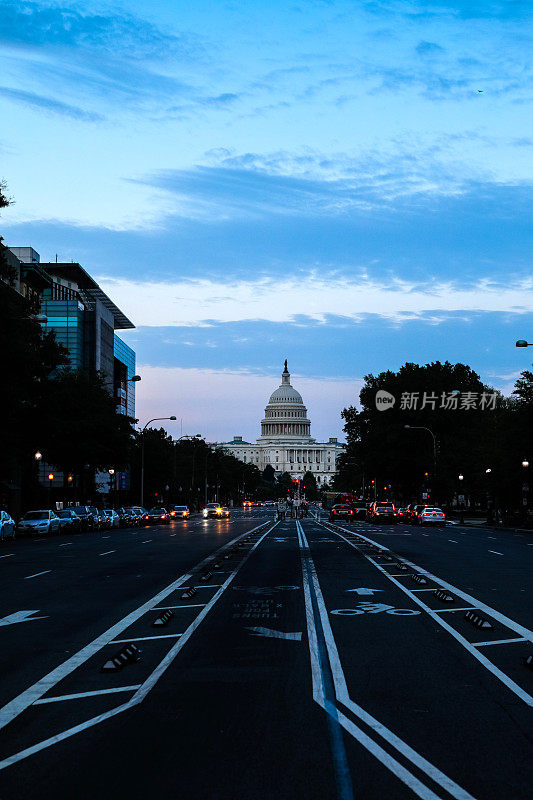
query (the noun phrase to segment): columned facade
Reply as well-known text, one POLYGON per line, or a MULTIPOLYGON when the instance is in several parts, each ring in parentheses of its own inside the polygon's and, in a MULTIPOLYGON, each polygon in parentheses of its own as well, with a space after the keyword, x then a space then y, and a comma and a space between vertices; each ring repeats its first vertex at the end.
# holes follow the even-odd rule
POLYGON ((261 422, 261 435, 254 444, 243 441, 242 437, 238 436, 223 445, 233 455, 246 463, 253 463, 262 471, 268 465, 272 466, 278 476, 286 471, 294 478, 302 478, 305 472, 310 471, 315 475, 318 485, 329 482, 336 471, 336 460, 344 447, 334 438, 330 438, 327 443, 320 443, 311 437, 311 422, 307 416, 307 410, 300 394, 291 384, 286 361, 281 384, 271 395, 261 422))

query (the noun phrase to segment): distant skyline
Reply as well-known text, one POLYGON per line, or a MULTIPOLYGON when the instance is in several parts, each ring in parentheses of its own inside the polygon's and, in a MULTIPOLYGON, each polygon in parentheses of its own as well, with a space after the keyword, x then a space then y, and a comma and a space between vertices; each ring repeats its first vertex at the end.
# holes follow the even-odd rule
POLYGON ((162 0, 150 8, 136 0, 103 3, 1 1, 0 174, 16 203, 2 212, 0 231, 7 245, 31 245, 47 260, 79 261, 138 328, 119 335, 136 350, 142 382, 137 389, 139 419, 169 413, 183 419, 183 430, 220 440, 240 433, 254 441, 268 395, 277 385, 285 357, 309 410, 316 439, 342 435, 341 408, 357 401, 363 376, 413 362, 458 361, 470 364, 488 383, 508 394, 521 370, 531 368, 530 352, 514 348, 515 339, 532 337, 533 244, 532 5, 524 0, 393 0, 190 3, 162 0))

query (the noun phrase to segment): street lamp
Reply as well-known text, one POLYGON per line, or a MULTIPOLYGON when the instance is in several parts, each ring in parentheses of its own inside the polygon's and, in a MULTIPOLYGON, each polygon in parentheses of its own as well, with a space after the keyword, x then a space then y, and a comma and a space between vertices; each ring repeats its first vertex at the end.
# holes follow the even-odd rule
POLYGON ((113 501, 113 486, 115 470, 111 467, 108 471, 110 477, 109 480, 109 493, 111 502, 111 506, 112 508, 114 504, 113 501))
MULTIPOLYGON (((436 485, 437 463, 437 452, 436 437, 432 430, 427 427, 423 426, 413 426, 405 424, 403 429, 418 430, 425 430, 431 435, 433 443, 433 479, 436 485)), ((454 389, 454 393, 458 392, 454 389)))
POLYGON ((155 421, 163 421, 165 420, 176 421, 177 417, 174 415, 162 418, 153 418, 148 421, 143 428, 141 432, 141 498, 140 503, 141 507, 144 507, 144 436, 147 426, 151 423, 155 421))
POLYGON ((127 380, 131 382, 136 382, 141 381, 141 376, 139 375, 133 375, 132 377, 127 380))
POLYGON ((36 451, 34 455, 34 459, 38 462, 42 460, 42 454, 40 451, 36 451))
POLYGON ((525 340, 517 340, 514 346, 522 348, 524 347, 533 346, 533 343, 529 343, 525 340))

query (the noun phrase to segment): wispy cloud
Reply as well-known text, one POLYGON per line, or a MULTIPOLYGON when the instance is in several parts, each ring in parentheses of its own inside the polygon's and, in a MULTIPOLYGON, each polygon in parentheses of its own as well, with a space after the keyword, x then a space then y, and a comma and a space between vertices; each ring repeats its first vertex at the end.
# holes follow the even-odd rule
POLYGON ((3 86, 0 86, 0 96, 12 101, 17 102, 30 107, 65 116, 86 122, 98 122, 104 120, 104 116, 98 113, 92 111, 88 111, 61 101, 34 93, 15 89, 3 86))
POLYGON ((140 326, 192 326, 240 320, 287 321, 325 324, 331 315, 357 321, 369 314, 375 314, 400 324, 411 318, 425 319, 437 324, 445 319, 446 312, 466 311, 470 313, 482 311, 528 314, 533 310, 533 278, 496 284, 481 278, 476 285, 465 288, 461 281, 418 283, 398 278, 375 281, 358 274, 351 280, 334 275, 299 274, 294 277, 239 281, 196 279, 162 283, 154 281, 142 282, 101 276, 98 281, 111 296, 119 296, 126 313, 140 326))

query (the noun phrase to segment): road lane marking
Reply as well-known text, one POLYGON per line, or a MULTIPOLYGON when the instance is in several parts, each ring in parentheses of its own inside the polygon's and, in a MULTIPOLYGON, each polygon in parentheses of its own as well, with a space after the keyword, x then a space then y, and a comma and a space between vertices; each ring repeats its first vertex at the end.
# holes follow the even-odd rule
POLYGON ((489 641, 473 643, 471 644, 475 647, 478 647, 492 645, 497 645, 511 643, 528 641, 520 636, 519 638, 514 638, 498 640, 489 641))
MULTIPOLYGON (((243 553, 243 559, 179 639, 145 681, 130 700, 110 710, 39 742, 0 761, 0 770, 88 729, 141 703, 186 643, 250 556, 269 533, 277 526, 276 522, 264 532, 247 553, 243 553)), ((71 657, 5 705, 0 711, 0 727, 4 727, 69 674, 109 643, 117 634, 121 633, 192 577, 191 573, 185 573, 141 606, 133 611, 71 657)), ((240 534, 221 547, 217 552, 226 550, 245 536, 252 534, 269 525, 269 522, 264 522, 250 531, 240 534)), ((196 568, 202 568, 208 565, 212 557, 211 553, 198 564, 196 568)))
POLYGON ((278 630, 261 627, 245 627, 253 635, 268 638, 273 638, 297 641, 301 641, 302 637, 302 632, 283 632, 278 630))
POLYGON ((137 690, 140 686, 140 684, 136 685, 126 686, 106 689, 83 692, 45 698, 42 698, 36 701, 33 705, 38 705, 89 697, 137 690))
POLYGON ((0 558, 11 557, 9 556, 13 556, 16 554, 4 554, 0 556, 0 558))
POLYGON ((455 608, 451 608, 439 609, 435 609, 435 613, 443 613, 457 611, 463 611, 476 610, 472 607, 467 607, 455 608))
POLYGON ((24 577, 25 580, 37 577, 51 572, 51 570, 47 570, 38 573, 27 576, 24 577))
MULTIPOLYGON (((428 606, 412 591, 398 581, 384 569, 369 555, 365 554, 365 558, 407 595, 440 625, 492 674, 529 706, 533 706, 533 697, 524 690, 507 675, 482 654, 478 652, 472 644, 439 616, 436 612, 428 606)), ((464 600, 473 604, 476 609, 482 610, 507 627, 524 636, 528 641, 533 642, 533 632, 515 622, 483 603, 478 603, 474 598, 425 570, 425 574, 437 583, 453 592, 464 600)), ((356 544, 352 542, 340 533, 335 531, 337 536, 343 539, 352 547, 357 550, 356 544)), ((403 558, 403 562, 421 572, 420 568, 403 558)))
POLYGON ((112 551, 108 551, 98 554, 101 556, 102 556, 114 553, 117 551, 115 550, 110 550, 112 551))
POLYGON ((66 542, 68 543, 63 543, 58 546, 61 547, 68 546, 74 544, 71 542, 66 542))
POLYGON ((13 613, 1 619, 0 620, 0 626, 5 626, 25 622, 30 622, 37 619, 48 618, 48 616, 42 616, 36 617, 31 615, 38 613, 39 609, 35 610, 21 610, 13 613))
POLYGON ((152 540, 145 540, 140 543, 148 543, 154 541, 152 540))
POLYGON ((503 556, 503 553, 497 551, 489 550, 488 551, 488 552, 496 554, 503 556))
POLYGON ((119 644, 132 642, 152 640, 174 638, 178 638, 182 636, 182 633, 176 633, 172 634, 158 635, 142 637, 137 637, 125 639, 115 640, 109 643, 114 645, 119 644))
POLYGON ((423 800, 437 800, 438 796, 348 718, 343 712, 326 705, 322 679, 321 659, 316 622, 320 622, 334 685, 335 697, 349 711, 414 765, 457 800, 474 800, 473 797, 381 723, 350 699, 344 674, 314 565, 302 527, 297 522, 298 538, 302 556, 302 569, 309 648, 311 661, 313 692, 313 699, 330 714, 333 710, 339 722, 358 742, 423 800), (318 610, 318 621, 314 608, 314 600, 318 610))
POLYGON ((205 603, 201 604, 191 604, 173 605, 169 605, 158 607, 154 607, 152 610, 156 611, 157 610, 178 609, 179 608, 202 607, 203 607, 207 604, 205 603))
POLYGON ((449 539, 448 541, 454 543, 458 543, 458 541, 457 540, 453 540, 449 539))

